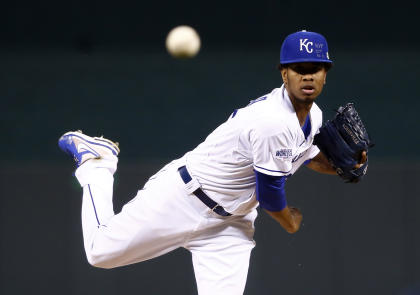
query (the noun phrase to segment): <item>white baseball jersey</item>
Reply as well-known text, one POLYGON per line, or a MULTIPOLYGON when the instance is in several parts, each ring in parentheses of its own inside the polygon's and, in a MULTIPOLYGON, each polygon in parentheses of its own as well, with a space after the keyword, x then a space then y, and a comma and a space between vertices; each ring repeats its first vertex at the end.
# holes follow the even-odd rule
POLYGON ((268 175, 277 176, 292 175, 306 160, 314 158, 320 150, 312 144, 314 136, 322 125, 322 112, 314 102, 310 112, 311 131, 306 140, 296 114, 284 85, 280 88, 276 88, 272 92, 253 101, 246 107, 234 111, 230 118, 211 133, 204 142, 185 155, 187 168, 191 175, 197 179, 206 193, 229 212, 236 214, 245 214, 258 205, 255 194, 255 177, 254 170, 268 175))

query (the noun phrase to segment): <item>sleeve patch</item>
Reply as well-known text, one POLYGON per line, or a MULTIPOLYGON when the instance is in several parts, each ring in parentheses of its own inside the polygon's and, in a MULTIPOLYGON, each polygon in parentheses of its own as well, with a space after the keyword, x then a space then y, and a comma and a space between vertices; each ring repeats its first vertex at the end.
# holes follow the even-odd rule
POLYGON ((282 148, 284 149, 279 149, 275 151, 275 153, 274 157, 277 159, 281 160, 286 159, 292 157, 292 149, 286 148, 282 148))

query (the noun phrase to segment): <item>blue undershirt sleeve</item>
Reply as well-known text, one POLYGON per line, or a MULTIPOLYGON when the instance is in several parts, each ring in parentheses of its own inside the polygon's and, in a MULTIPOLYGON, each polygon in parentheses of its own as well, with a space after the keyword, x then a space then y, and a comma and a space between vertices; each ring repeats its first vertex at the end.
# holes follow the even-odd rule
POLYGON ((263 208, 270 211, 280 211, 286 207, 287 205, 284 186, 287 176, 270 176, 254 170, 256 178, 256 195, 260 205, 263 208))

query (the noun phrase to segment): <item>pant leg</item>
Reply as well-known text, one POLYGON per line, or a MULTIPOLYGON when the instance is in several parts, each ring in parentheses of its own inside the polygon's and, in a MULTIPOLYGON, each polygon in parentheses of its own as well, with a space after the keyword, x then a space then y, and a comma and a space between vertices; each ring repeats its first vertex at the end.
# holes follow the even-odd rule
POLYGON ((188 245, 188 249, 191 251, 198 292, 201 295, 213 294, 228 295, 235 295, 243 294, 247 277, 251 252, 255 245, 253 238, 254 228, 254 222, 257 212, 255 210, 247 216, 239 217, 228 217, 228 221, 224 222, 220 222, 221 218, 210 218, 206 227, 193 238, 188 245))
POLYGON ((184 245, 188 235, 200 221, 200 216, 196 211, 188 209, 187 196, 181 179, 177 173, 175 165, 169 165, 163 169, 149 180, 143 189, 138 192, 137 196, 125 205, 119 214, 115 215, 112 208, 112 193, 113 173, 116 167, 116 159, 89 160, 76 170, 76 176, 83 187, 82 220, 85 250, 89 263, 97 267, 110 268, 135 263, 159 256, 184 245))

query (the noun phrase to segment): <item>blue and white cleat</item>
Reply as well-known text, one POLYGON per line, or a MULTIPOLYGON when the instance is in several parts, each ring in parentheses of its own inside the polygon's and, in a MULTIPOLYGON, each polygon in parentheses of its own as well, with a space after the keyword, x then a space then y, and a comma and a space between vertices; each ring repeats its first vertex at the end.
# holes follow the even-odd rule
POLYGON ((72 157, 76 162, 78 167, 85 162, 90 159, 99 159, 104 157, 113 155, 117 157, 120 151, 117 143, 111 141, 102 137, 91 137, 83 134, 79 129, 78 131, 72 131, 68 132, 61 136, 58 142, 60 149, 72 157))

